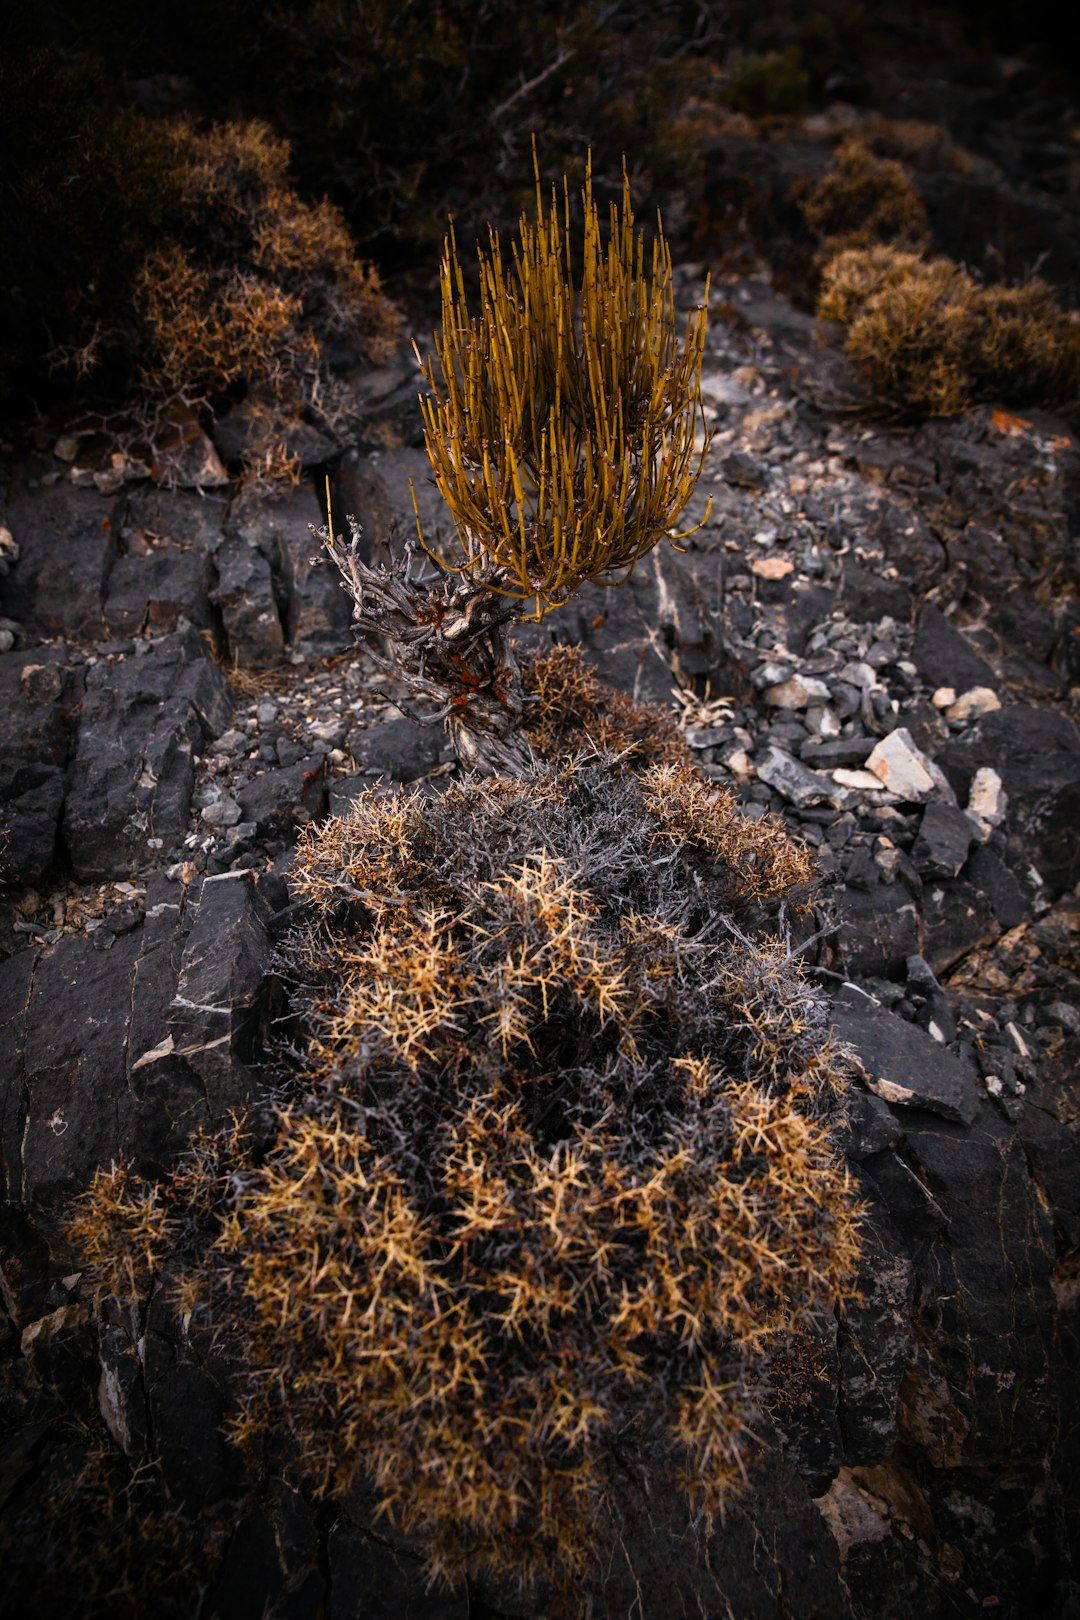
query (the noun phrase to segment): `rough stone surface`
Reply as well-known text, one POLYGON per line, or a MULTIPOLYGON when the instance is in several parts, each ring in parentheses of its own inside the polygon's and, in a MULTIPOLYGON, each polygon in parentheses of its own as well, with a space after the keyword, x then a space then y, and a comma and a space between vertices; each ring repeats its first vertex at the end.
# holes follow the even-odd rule
POLYGON ((118 663, 100 662, 89 670, 77 748, 70 775, 62 832, 76 872, 83 880, 120 878, 173 847, 186 831, 195 770, 194 755, 210 737, 223 730, 232 708, 226 683, 192 631, 158 641, 144 656, 128 656, 118 663))
POLYGON ((444 753, 444 736, 440 727, 425 727, 403 716, 370 727, 357 729, 347 737, 346 748, 363 775, 379 776, 402 782, 409 782, 425 774, 438 764, 444 753))
POLYGON ((217 580, 212 596, 221 613, 231 661, 243 669, 263 669, 272 667, 281 661, 284 653, 284 634, 269 561, 255 546, 242 538, 228 537, 217 554, 217 580))
POLYGON ((1080 822, 1080 729, 1060 712, 1023 705, 1013 705, 981 717, 976 724, 949 744, 942 754, 942 764, 959 797, 965 799, 979 768, 991 768, 999 773, 1008 799, 1008 836, 1011 861, 1034 864, 1046 883, 1058 892, 1080 880, 1080 842, 1075 834, 1080 822))
POLYGON ((834 1035, 853 1051, 870 1089, 888 1104, 927 1109, 948 1119, 970 1124, 979 1102, 975 1078, 949 1051, 912 1024, 876 1005, 872 998, 853 987, 843 987, 833 1004, 834 1035))
POLYGON ((61 632, 78 637, 99 637, 104 630, 103 603, 117 551, 118 524, 116 503, 93 492, 59 484, 46 491, 17 488, 8 507, 8 522, 20 546, 20 557, 0 588, 2 613, 43 633, 61 632))

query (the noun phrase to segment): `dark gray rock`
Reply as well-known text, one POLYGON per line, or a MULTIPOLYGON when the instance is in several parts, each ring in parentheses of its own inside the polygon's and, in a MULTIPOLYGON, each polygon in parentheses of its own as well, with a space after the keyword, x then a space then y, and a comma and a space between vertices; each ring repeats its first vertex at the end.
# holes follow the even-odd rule
POLYGON ((240 789, 236 795, 245 823, 255 823, 259 837, 289 837, 296 827, 317 819, 327 812, 325 756, 318 754, 291 766, 265 772, 240 789))
POLYGON ((243 669, 269 669, 281 662, 284 655, 284 634, 269 561, 255 546, 242 538, 230 536, 222 545, 216 556, 217 581, 212 590, 212 599, 220 610, 231 662, 243 669))
POLYGON ((21 1046, 10 1080, 15 1116, 21 1119, 20 1141, 10 1143, 4 1178, 13 1196, 47 1201, 86 1183, 96 1168, 117 1160, 131 1141, 135 1106, 126 1084, 126 1055, 131 1016, 131 974, 140 949, 138 932, 117 939, 111 952, 96 951, 89 939, 67 935, 35 960, 21 1046))
POLYGON ((803 808, 825 802, 836 790, 828 779, 818 775, 783 750, 770 743, 756 752, 754 761, 759 779, 774 789, 797 808, 803 808))
POLYGON ((836 931, 833 947, 839 967, 849 976, 894 977, 902 973, 908 957, 923 950, 922 923, 917 906, 899 884, 885 885, 874 881, 865 891, 849 886, 838 898, 836 904, 836 931))
POLYGON ((838 600, 850 617, 858 622, 871 623, 889 616, 901 623, 910 622, 914 609, 914 599, 910 590, 897 580, 890 580, 845 558, 840 592, 838 600))
POLYGON ((992 668, 975 650, 960 630, 949 621, 940 609, 930 604, 924 604, 918 615, 911 657, 924 681, 932 688, 951 687, 959 694, 976 687, 996 689, 997 679, 992 668))
POLYGON ((986 765, 996 770, 1003 781, 1008 800, 1007 837, 1010 864, 1018 870, 1033 864, 1051 891, 1072 887, 1080 877, 1080 841, 1075 834, 1080 822, 1080 729, 1066 716, 1058 711, 1017 704, 985 715, 944 749, 939 761, 963 803, 976 770, 986 765))
POLYGON ((22 552, 3 585, 3 613, 38 632, 64 634, 85 640, 100 637, 104 628, 102 609, 117 551, 117 504, 113 499, 60 482, 49 490, 16 488, 9 505, 7 522, 22 552))
POLYGON ((897 1151, 889 1149, 867 1158, 862 1167, 908 1249, 948 1226, 948 1218, 926 1185, 897 1151))
POLYGON ((366 1620, 467 1620, 473 1609, 466 1592, 429 1591, 419 1564, 385 1543, 368 1536, 342 1516, 335 1524, 328 1538, 331 1595, 328 1620, 355 1620, 360 1615, 366 1620))
POLYGON ((362 774, 383 776, 404 783, 412 781, 433 769, 443 756, 445 738, 440 726, 425 727, 403 716, 368 728, 356 728, 347 735, 346 747, 362 774))
POLYGON ((287 643, 292 650, 308 655, 320 656, 347 650, 353 646, 352 606, 337 568, 325 557, 309 526, 321 527, 326 518, 313 486, 304 484, 286 496, 264 501, 245 499, 229 522, 232 537, 255 548, 267 560, 279 588, 281 615, 287 643))
POLYGON ((131 877, 132 871, 158 859, 186 834, 194 773, 194 753, 228 724, 232 702, 223 674, 206 656, 200 638, 189 630, 163 639, 144 654, 113 663, 100 662, 89 670, 75 758, 71 768, 63 820, 63 834, 77 875, 84 881, 131 877))
POLYGON ((920 875, 927 878, 956 876, 964 865, 975 838, 974 828, 966 815, 957 807, 942 800, 932 800, 923 811, 918 834, 912 850, 912 859, 920 875))
POLYGON ((65 767, 74 745, 77 715, 83 696, 84 671, 81 665, 69 661, 71 654, 63 647, 40 647, 0 654, 0 757, 65 767))
POLYGON ((265 1048, 276 1001, 272 964, 271 909, 250 871, 206 876, 195 902, 168 1021, 167 1045, 201 1080, 212 1122, 222 1124, 231 1109, 246 1101, 255 1086, 251 1067, 265 1048))
POLYGON ((765 488, 767 481, 766 470, 759 459, 743 451, 735 450, 728 453, 721 462, 721 470, 728 483, 754 491, 760 491, 765 488))
POLYGON ((153 1440, 154 1453, 171 1506, 191 1516, 218 1503, 225 1494, 241 1484, 242 1474, 238 1453, 228 1445, 224 1430, 225 1402, 221 1388, 197 1359, 168 1310, 157 1301, 151 1306, 150 1324, 137 1348, 142 1365, 145 1410, 153 1440))
POLYGON ((36 948, 21 951, 0 963, 0 1209, 20 1198, 23 1192, 22 1145, 29 1099, 24 1078, 24 1059, 29 1011, 40 953, 36 948))
POLYGON ((300 1495, 277 1481, 269 1485, 262 1501, 251 1506, 238 1519, 219 1570, 201 1608, 209 1620, 263 1620, 266 1615, 280 1616, 280 1620, 322 1620, 326 1613, 326 1584, 319 1569, 318 1540, 312 1510, 300 1495))
POLYGON ((911 1311, 915 1292, 914 1269, 895 1227, 880 1205, 874 1204, 862 1226, 862 1250, 857 1279, 858 1297, 846 1305, 840 1319, 837 1345, 839 1361, 838 1419, 844 1443, 845 1461, 851 1465, 881 1462, 892 1452, 897 1432, 896 1408, 900 1385, 912 1353, 911 1311))
POLYGON ((106 630, 112 636, 157 635, 176 629, 182 617, 200 628, 211 624, 211 587, 213 576, 211 559, 205 552, 171 547, 156 549, 144 555, 133 554, 119 557, 112 568, 103 613, 106 630))
POLYGON ((146 545, 163 545, 173 550, 213 555, 221 544, 228 507, 228 496, 218 496, 204 490, 196 493, 146 484, 133 487, 128 493, 122 519, 121 539, 130 551, 146 545))
POLYGON ((0 758, 0 887, 37 884, 53 862, 57 830, 64 793, 64 772, 57 766, 0 758))
POLYGON ((800 750, 800 759, 806 765, 816 770, 829 771, 839 767, 861 767, 878 740, 872 736, 851 736, 818 741, 810 740, 804 743, 800 750))
POLYGON ((908 958, 906 966, 907 977, 904 995, 915 1009, 912 1021, 928 1032, 934 1039, 951 1045, 957 1038, 957 1025, 949 1002, 928 962, 920 954, 908 958))
MULTIPOLYGON (((255 402, 244 400, 212 424, 210 437, 222 460, 239 468, 249 453, 254 452, 257 459, 260 446, 265 448, 266 420, 255 402)), ((310 423, 301 421, 280 423, 280 442, 283 452, 290 457, 298 457, 302 466, 311 467, 323 464, 334 457, 340 450, 340 443, 310 423)))
POLYGON ((845 1105, 845 1125, 842 1144, 845 1155, 858 1163, 896 1144, 902 1133, 896 1117, 887 1104, 872 1092, 854 1088, 848 1095, 845 1105))
POLYGON ((431 464, 424 449, 404 447, 346 454, 332 481, 332 495, 336 522, 348 514, 355 517, 361 528, 366 561, 386 561, 394 535, 399 547, 404 538, 416 535, 416 522, 409 485, 414 488, 425 540, 438 552, 440 539, 454 536, 454 525, 448 509, 434 484, 431 464))
POLYGON ((968 882, 959 879, 928 885, 924 899, 924 954, 935 975, 943 975, 971 952, 994 941, 1000 930, 989 898, 968 882))
MULTIPOLYGON (((1054 1438, 1058 1397, 1053 1385, 1052 1351, 1058 1307, 1052 1283, 1055 1260, 1051 1213, 1036 1194, 1022 1140, 986 1099, 970 1131, 914 1116, 908 1128, 905 1151, 915 1172, 948 1218, 948 1230, 911 1250, 918 1278, 917 1361, 906 1378, 901 1404, 901 1435, 936 1467, 951 1470, 983 1459, 995 1471, 1005 1457, 1014 1468, 1046 1458, 1054 1438)), ((993 1489, 982 1494, 991 1522, 968 1528, 970 1541, 995 1542, 993 1489)))
POLYGON ((944 575, 948 560, 945 548, 923 515, 915 509, 886 501, 880 509, 880 515, 870 534, 881 547, 888 561, 896 566, 901 578, 909 581, 914 589, 921 593, 931 588, 944 575))
POLYGON ((978 1090, 974 1076, 954 1055, 925 1032, 877 1005, 872 999, 851 986, 843 986, 833 1005, 833 1034, 853 1051, 872 1091, 889 1104, 929 1109, 949 1119, 969 1123, 974 1117, 978 1104, 978 1090))

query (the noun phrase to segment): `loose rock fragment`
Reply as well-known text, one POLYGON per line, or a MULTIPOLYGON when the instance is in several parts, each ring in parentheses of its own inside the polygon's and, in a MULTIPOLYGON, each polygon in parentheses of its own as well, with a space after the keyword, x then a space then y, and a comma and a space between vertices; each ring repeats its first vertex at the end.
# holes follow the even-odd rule
POLYGON ((887 735, 875 746, 866 762, 867 770, 875 775, 900 801, 921 801, 940 793, 948 802, 955 802, 953 792, 942 772, 916 745, 906 728, 898 728, 887 735))

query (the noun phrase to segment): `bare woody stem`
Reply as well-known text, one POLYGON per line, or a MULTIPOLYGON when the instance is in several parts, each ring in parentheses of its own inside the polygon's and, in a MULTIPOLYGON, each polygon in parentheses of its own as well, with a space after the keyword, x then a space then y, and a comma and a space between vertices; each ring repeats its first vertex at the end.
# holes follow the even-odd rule
POLYGON ((360 554, 360 527, 350 515, 348 543, 325 528, 310 527, 338 567, 353 604, 353 622, 377 664, 405 685, 410 700, 394 700, 406 715, 423 725, 444 724, 461 765, 485 775, 525 776, 533 767, 533 754, 521 731, 525 700, 520 670, 505 633, 509 623, 520 616, 521 605, 495 590, 499 575, 495 565, 468 579, 451 574, 409 541, 389 566, 365 564, 360 554))

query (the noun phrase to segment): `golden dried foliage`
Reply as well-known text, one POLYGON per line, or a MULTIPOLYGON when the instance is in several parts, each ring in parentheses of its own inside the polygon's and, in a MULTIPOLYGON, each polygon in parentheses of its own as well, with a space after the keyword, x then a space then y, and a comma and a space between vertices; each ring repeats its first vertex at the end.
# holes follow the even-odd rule
POLYGON ((919 248, 928 241, 929 231, 926 210, 920 193, 903 166, 893 159, 876 156, 863 142, 849 138, 836 149, 830 169, 799 202, 804 217, 820 244, 823 258, 848 249, 868 248, 881 243, 891 243, 898 247, 919 248))
POLYGON ((669 248, 659 227, 647 267, 643 234, 636 232, 626 176, 620 209, 612 203, 606 247, 588 167, 583 195, 584 235, 580 251, 572 241, 568 187, 545 208, 537 177, 535 223, 523 215, 509 265, 494 231, 479 254, 480 314, 471 318, 452 229, 441 266, 442 323, 426 373, 434 396, 422 401, 426 445, 437 485, 453 516, 456 538, 442 564, 517 600, 532 601, 535 619, 567 600, 586 580, 618 581, 665 536, 670 538, 693 492, 706 449, 700 385, 707 303, 688 317, 680 348, 669 248), (572 265, 578 251, 582 257, 580 286, 574 284, 572 265))
MULTIPOLYGON (((845 1079, 823 1002, 767 920, 808 875, 805 852, 739 812, 660 749, 639 775, 628 754, 568 753, 559 722, 555 765, 539 764, 531 780, 465 778, 436 797, 401 789, 363 793, 348 813, 302 835, 293 883, 309 914, 288 943, 304 1036, 296 1079, 267 1152, 247 1158, 236 1130, 215 1155, 204 1143, 161 1189, 113 1172, 85 1195, 73 1231, 101 1282, 129 1294, 152 1265, 183 1309, 236 1347, 235 1439, 246 1448, 286 1443, 285 1458, 321 1491, 341 1497, 363 1479, 391 1525, 417 1538, 430 1576, 454 1583, 473 1573, 564 1592, 594 1575, 596 1550, 617 1511, 617 1479, 645 1465, 664 1468, 708 1520, 742 1478, 773 1350, 851 1291, 860 1209, 831 1136, 845 1079)), ((606 704, 572 656, 540 663, 540 708, 559 709, 575 681, 595 716, 606 704)))
POLYGON ((296 467, 282 447, 290 429, 306 419, 332 434, 347 412, 346 394, 327 358, 328 343, 343 344, 358 356, 381 360, 397 337, 398 321, 372 268, 358 260, 342 214, 328 202, 305 203, 289 183, 289 146, 260 122, 218 124, 201 129, 182 117, 163 127, 174 164, 175 200, 164 242, 146 256, 134 279, 133 305, 141 324, 139 359, 147 397, 157 409, 177 398, 211 410, 227 395, 248 399, 252 428, 245 456, 247 471, 274 480, 294 480, 296 467))
POLYGON ((981 285, 952 261, 882 248, 841 253, 825 267, 818 314, 846 325, 845 349, 868 387, 880 398, 914 415, 949 416, 983 400, 1050 406, 1068 404, 1080 397, 1080 322, 1062 311, 1048 285, 1035 279, 1021 286, 981 285))
POLYGON ((524 667, 524 682, 532 700, 525 713, 524 731, 535 753, 550 761, 578 752, 590 745, 634 766, 657 762, 690 766, 692 757, 672 717, 657 707, 636 703, 629 695, 605 683, 577 646, 557 645, 545 653, 532 656, 524 667))

